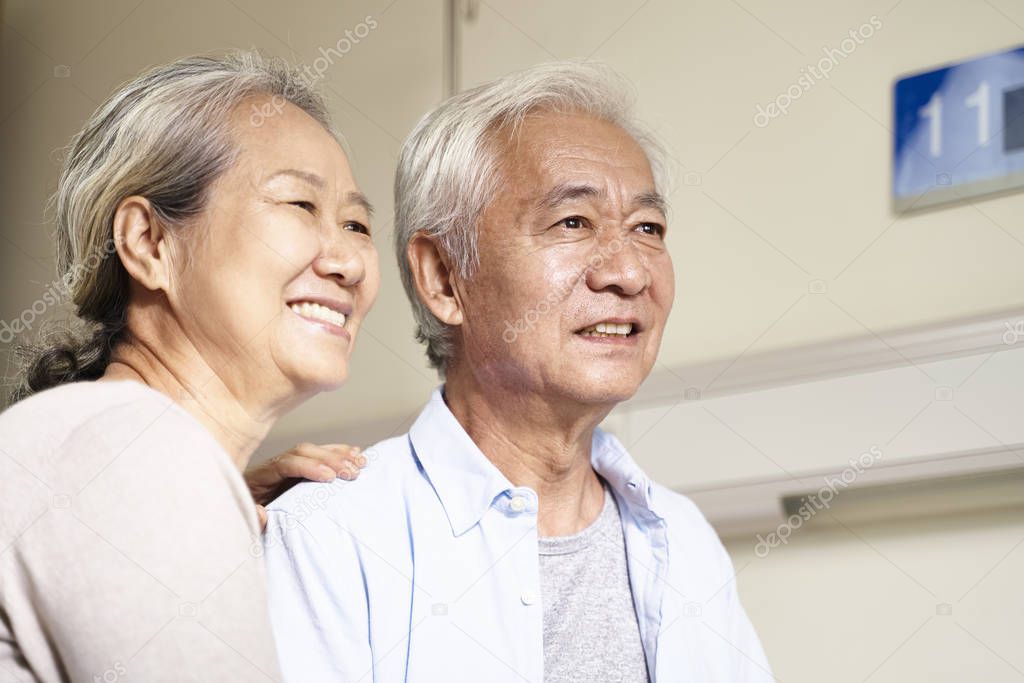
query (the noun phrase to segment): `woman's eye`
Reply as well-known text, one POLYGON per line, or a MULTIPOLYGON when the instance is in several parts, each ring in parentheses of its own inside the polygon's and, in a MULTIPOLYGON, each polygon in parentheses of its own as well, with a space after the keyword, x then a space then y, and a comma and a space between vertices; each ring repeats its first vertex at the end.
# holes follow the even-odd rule
POLYGON ((349 222, 344 224, 344 229, 362 233, 362 234, 369 235, 370 231, 368 227, 362 223, 356 222, 349 222))
POLYGON ((584 227, 584 218, 577 216, 572 216, 561 220, 558 224, 563 226, 571 230, 575 230, 584 227))
POLYGON ((665 228, 661 224, 646 222, 638 225, 635 229, 645 234, 662 237, 665 234, 665 228))
POLYGON ((308 201, 301 200, 295 201, 287 202, 291 205, 295 206, 311 213, 315 213, 316 207, 314 203, 308 201))
POLYGON ((301 200, 299 201, 293 201, 288 203, 291 205, 296 206, 310 213, 315 213, 316 209, 316 205, 308 201, 301 200))

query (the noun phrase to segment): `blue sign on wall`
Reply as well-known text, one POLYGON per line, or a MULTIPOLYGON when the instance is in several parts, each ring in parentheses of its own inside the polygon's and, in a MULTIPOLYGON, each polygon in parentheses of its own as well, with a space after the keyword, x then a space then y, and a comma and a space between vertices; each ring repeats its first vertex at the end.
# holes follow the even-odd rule
POLYGON ((896 210, 901 211, 1017 188, 1024 188, 1024 47, 898 79, 894 86, 894 125, 893 196, 896 210))

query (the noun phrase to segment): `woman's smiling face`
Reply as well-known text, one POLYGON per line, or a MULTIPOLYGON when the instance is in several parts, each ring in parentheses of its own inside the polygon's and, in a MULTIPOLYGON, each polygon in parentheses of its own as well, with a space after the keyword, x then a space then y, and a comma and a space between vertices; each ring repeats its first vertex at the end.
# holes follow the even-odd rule
POLYGON ((212 184, 189 251, 190 261, 171 295, 182 329, 212 369, 232 390, 260 395, 287 393, 297 398, 338 387, 347 377, 349 360, 358 330, 379 290, 378 256, 370 235, 371 208, 355 182, 345 154, 333 136, 304 111, 287 102, 281 106, 265 95, 245 101, 233 115, 233 135, 239 151, 235 164, 212 184), (253 106, 265 108, 274 106, 272 115, 255 119, 249 116, 253 106))

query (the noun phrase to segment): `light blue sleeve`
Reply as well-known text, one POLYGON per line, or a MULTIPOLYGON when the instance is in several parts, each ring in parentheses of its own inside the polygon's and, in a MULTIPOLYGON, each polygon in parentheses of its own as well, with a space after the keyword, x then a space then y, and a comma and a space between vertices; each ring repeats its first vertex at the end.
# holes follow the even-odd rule
POLYGON ((725 599, 728 627, 726 639, 735 650, 734 660, 736 670, 729 679, 738 683, 770 683, 776 681, 767 657, 754 627, 741 603, 735 571, 730 557, 722 544, 718 541, 717 546, 727 574, 731 577, 725 589, 725 599))
POLYGON ((270 613, 281 668, 285 681, 292 683, 316 683, 320 681, 337 681, 374 680, 371 672, 373 668, 368 626, 368 600, 360 558, 349 535, 323 514, 303 519, 280 510, 270 509, 263 545, 267 572, 270 613))

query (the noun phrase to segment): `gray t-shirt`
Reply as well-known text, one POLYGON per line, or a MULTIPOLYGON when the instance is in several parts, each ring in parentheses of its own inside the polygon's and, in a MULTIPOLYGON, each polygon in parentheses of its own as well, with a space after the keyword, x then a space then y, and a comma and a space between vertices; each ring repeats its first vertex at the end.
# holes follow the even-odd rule
POLYGON ((544 677, 547 683, 614 681, 629 683, 649 681, 648 673, 629 581, 623 532, 615 498, 605 486, 605 504, 597 520, 581 532, 570 536, 539 538, 539 558, 543 611, 544 677))

